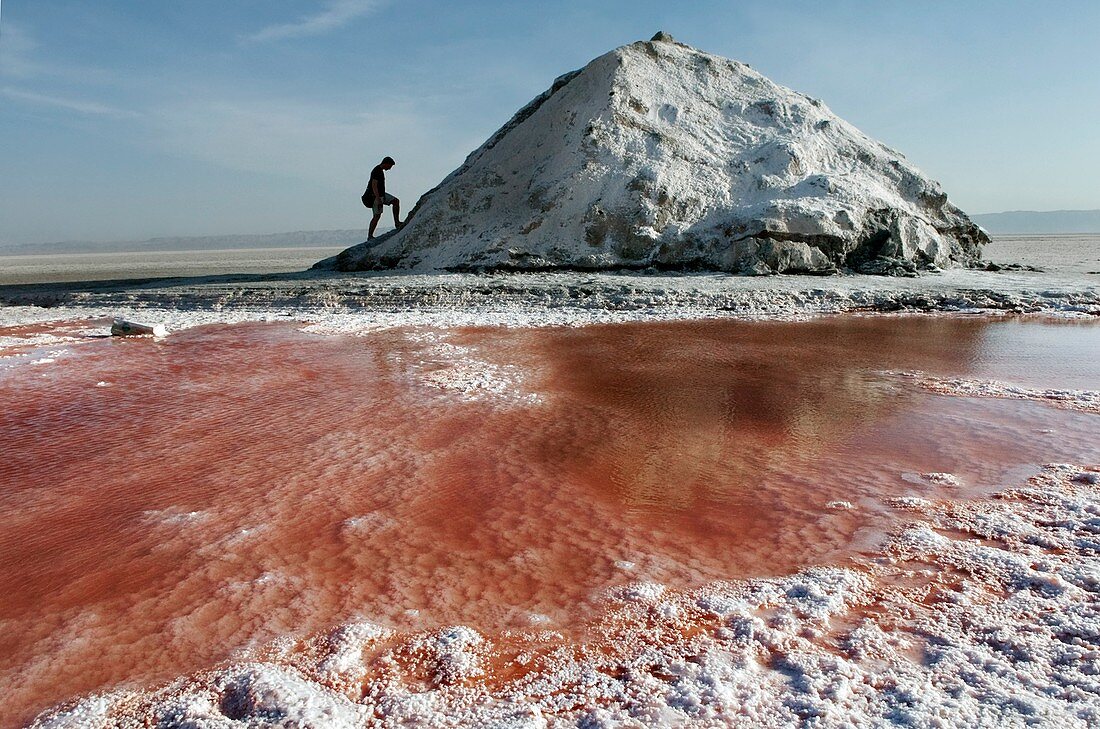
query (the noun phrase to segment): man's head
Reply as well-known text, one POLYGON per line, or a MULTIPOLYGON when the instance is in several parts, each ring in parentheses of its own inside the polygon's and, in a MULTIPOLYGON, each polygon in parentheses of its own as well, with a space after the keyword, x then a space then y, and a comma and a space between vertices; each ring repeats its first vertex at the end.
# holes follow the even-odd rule
POLYGON ((395 160, 391 157, 387 156, 382 160, 381 165, 384 170, 388 170, 395 166, 395 160))

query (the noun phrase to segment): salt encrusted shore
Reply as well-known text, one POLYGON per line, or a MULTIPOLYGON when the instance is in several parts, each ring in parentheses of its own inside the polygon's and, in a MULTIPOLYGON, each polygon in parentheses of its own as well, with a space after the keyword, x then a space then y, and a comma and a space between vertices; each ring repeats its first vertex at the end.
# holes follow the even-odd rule
POLYGON ((922 499, 896 499, 893 507, 911 515, 882 551, 853 566, 811 568, 786 577, 718 582, 679 592, 651 582, 612 588, 605 596, 606 609, 581 643, 546 629, 486 636, 464 625, 405 635, 369 623, 349 624, 329 633, 275 644, 241 660, 146 691, 122 690, 86 698, 42 715, 33 726, 45 728, 145 725, 217 728, 252 726, 348 727, 427 726, 795 726, 1095 726, 1100 720, 1100 567, 1097 538, 1100 509, 1097 466, 1049 464, 1027 482, 988 499, 933 502, 922 499))
MULTIPOLYGON (((216 728, 255 726, 347 727, 488 725, 521 727, 690 725, 701 726, 875 725, 1090 726, 1100 722, 1100 541, 1100 501, 1097 464, 1049 465, 1026 484, 1011 484, 996 498, 935 502, 911 496, 887 501, 911 519, 883 548, 860 564, 809 569, 786 577, 713 583, 680 592, 654 583, 628 584, 607 592, 605 613, 582 643, 539 626, 517 633, 483 634, 465 625, 407 634, 369 623, 345 624, 332 632, 284 639, 212 669, 145 690, 123 689, 77 700, 42 714, 35 727, 178 726, 216 728)), ((0 340, 0 347, 40 348, 88 333, 90 320, 119 316, 178 329, 205 324, 271 320, 303 322, 312 333, 353 333, 406 325, 571 326, 602 322, 700 318, 799 319, 838 313, 1027 313, 1087 319, 1100 315, 1100 291, 1091 278, 1025 272, 953 270, 910 280, 857 276, 813 278, 561 273, 482 275, 317 274, 0 287, 0 327, 13 327, 0 340), (69 322, 40 332, 32 323, 69 322)), ((907 372, 920 386, 953 396, 1026 397, 1064 406, 1050 391, 1008 391, 986 382, 941 382, 907 372)), ((459 395, 484 383, 461 377, 435 383, 459 395)), ((923 478, 953 479, 952 474, 928 473, 923 478)))
POLYGON ((1086 275, 1056 275, 1024 271, 987 271, 955 269, 913 278, 887 278, 875 276, 751 277, 716 274, 644 275, 633 273, 384 274, 380 273, 343 274, 319 272, 253 276, 229 276, 0 287, 0 326, 114 316, 165 324, 171 330, 202 324, 277 319, 306 321, 342 329, 426 324, 442 326, 469 325, 539 326, 671 319, 728 318, 759 319, 795 319, 848 312, 979 312, 1040 313, 1091 318, 1100 314, 1100 280, 1086 275))
POLYGON ((962 378, 952 378, 934 377, 921 372, 900 372, 888 374, 912 380, 928 391, 948 395, 1024 400, 1040 402, 1071 410, 1096 414, 1100 414, 1100 392, 1064 389, 1041 389, 1024 387, 994 380, 978 380, 962 378))

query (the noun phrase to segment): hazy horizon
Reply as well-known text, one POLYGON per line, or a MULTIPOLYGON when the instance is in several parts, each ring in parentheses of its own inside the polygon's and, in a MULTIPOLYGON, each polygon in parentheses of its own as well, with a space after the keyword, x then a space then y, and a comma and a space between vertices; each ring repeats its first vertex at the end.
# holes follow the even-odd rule
POLYGON ((368 215, 357 200, 371 167, 386 153, 399 160, 389 183, 407 209, 552 80, 613 48, 663 31, 706 51, 744 61, 777 82, 821 99, 843 118, 900 152, 944 187, 953 202, 967 212, 1097 208, 1093 170, 1100 166, 1100 135, 1092 121, 1100 112, 1100 79, 1084 71, 1100 61, 1090 30, 1100 22, 1100 7, 1079 1, 1053 7, 1011 6, 990 10, 967 4, 932 2, 916 7, 843 2, 823 8, 806 2, 728 4, 716 0, 675 7, 655 2, 551 2, 538 10, 496 2, 449 4, 427 0, 399 5, 383 0, 279 0, 247 8, 199 0, 184 7, 108 0, 89 7, 8 1, 0 14, 0 130, 8 144, 0 187, 0 245, 73 242, 365 228, 368 215))
POLYGON ((101 248, 106 252, 126 250, 227 250, 237 247, 243 248, 330 247, 360 242, 367 234, 367 227, 349 229, 307 230, 195 236, 154 236, 149 238, 114 240, 69 240, 40 243, 6 244, 0 241, 0 254, 18 255, 20 251, 26 250, 47 253, 74 251, 101 248), (198 245, 194 248, 181 248, 187 244, 198 245))
MULTIPOLYGON (((364 239, 368 231, 364 228, 245 233, 195 236, 154 236, 149 238, 114 240, 72 240, 9 244, 0 241, 0 256, 41 255, 62 255, 70 253, 175 252, 212 250, 217 251, 257 249, 328 248, 355 245, 364 239)), ((972 214, 972 219, 993 235, 1100 235, 1100 209, 1091 210, 1018 211, 972 214), (1083 216, 1089 224, 1065 224, 1061 216, 1083 216)), ((379 230, 384 232, 388 226, 380 226, 379 230)))

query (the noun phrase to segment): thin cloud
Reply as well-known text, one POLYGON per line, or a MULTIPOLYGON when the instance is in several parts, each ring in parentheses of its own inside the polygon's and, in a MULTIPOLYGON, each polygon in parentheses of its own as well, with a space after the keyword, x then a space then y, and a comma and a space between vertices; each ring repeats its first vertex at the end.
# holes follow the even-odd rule
POLYGON ((62 109, 88 115, 103 116, 118 119, 136 118, 141 116, 135 112, 90 101, 76 100, 30 92, 8 87, 0 88, 0 94, 11 99, 28 103, 62 109))
POLYGON ((342 27, 357 19, 372 13, 384 4, 384 0, 328 0, 321 11, 313 15, 303 17, 295 22, 268 26, 251 35, 245 36, 243 40, 251 42, 266 42, 325 33, 342 27))
POLYGON ((5 20, 0 26, 0 75, 15 78, 24 78, 35 75, 40 69, 37 64, 31 60, 31 56, 37 44, 28 32, 20 25, 9 20, 5 20))
POLYGON ((14 82, 19 83, 47 77, 83 84, 94 84, 119 85, 132 79, 133 74, 130 70, 124 73, 86 65, 75 66, 57 62, 57 59, 42 61, 43 56, 48 58, 57 54, 43 53, 35 33, 27 26, 5 18, 0 25, 0 78, 9 83, 14 82))

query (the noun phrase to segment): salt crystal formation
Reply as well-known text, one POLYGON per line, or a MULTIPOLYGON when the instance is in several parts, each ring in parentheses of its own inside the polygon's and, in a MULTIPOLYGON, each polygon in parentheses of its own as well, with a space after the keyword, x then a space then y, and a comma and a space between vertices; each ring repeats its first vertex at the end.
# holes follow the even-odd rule
POLYGON ((920 269, 975 264, 988 236, 951 202, 938 184, 896 153, 836 116, 822 102, 776 84, 742 63, 705 53, 660 33, 650 41, 622 46, 561 77, 520 111, 435 188, 421 197, 403 229, 351 248, 317 266, 346 270, 407 269, 487 270, 608 269, 714 270, 743 273, 830 273, 839 271, 910 274, 920 269))
POLYGON ((937 727, 1090 727, 1100 725, 1100 566, 1095 537, 1100 494, 1095 488, 1097 468, 1051 463, 1025 485, 992 499, 936 502, 910 497, 895 500, 913 517, 865 567, 815 567, 782 577, 710 583, 689 591, 638 582, 608 591, 602 616, 580 646, 553 632, 487 637, 464 625, 404 636, 365 623, 310 638, 280 660, 231 664, 147 690, 122 689, 85 698, 41 714, 32 729, 140 726, 212 728, 257 727, 680 727, 937 727), (507 666, 492 676, 489 666, 507 666))

